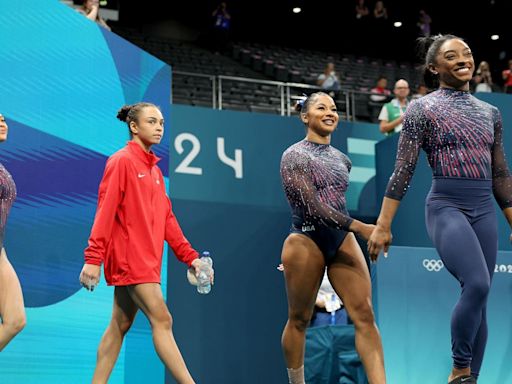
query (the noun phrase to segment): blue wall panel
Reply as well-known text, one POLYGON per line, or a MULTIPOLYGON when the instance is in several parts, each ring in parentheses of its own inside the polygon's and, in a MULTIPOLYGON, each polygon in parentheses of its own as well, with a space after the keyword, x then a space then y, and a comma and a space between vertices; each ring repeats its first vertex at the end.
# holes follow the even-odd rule
MULTIPOLYGON (((403 247, 395 246, 391 248, 387 259, 382 258, 377 265, 377 282, 376 286, 380 329, 383 341, 388 382, 396 384, 421 383, 445 383, 451 368, 451 349, 450 326, 451 313, 459 295, 459 284, 442 265, 434 248, 403 247)), ((512 252, 501 251, 499 253, 488 305, 488 322, 489 336, 479 382, 486 383, 512 383, 512 374, 509 368, 509 361, 512 351, 512 333, 510 325, 512 321, 512 252)))
MULTIPOLYGON (((170 84, 170 67, 90 21, 70 8, 56 1, 15 2, 0 0, 1 14, 10 16, 0 24, 0 44, 3 50, 0 65, 0 110, 9 124, 9 140, 0 147, 0 160, 12 173, 18 188, 18 196, 9 218, 5 244, 8 255, 20 278, 27 308, 27 327, 3 352, 0 361, 0 380, 1 384, 60 383, 89 383, 92 376, 98 342, 108 323, 112 307, 113 289, 102 284, 93 294, 80 289, 78 278, 83 262, 83 255, 96 207, 97 189, 107 157, 124 145, 128 138, 127 128, 114 118, 120 106, 142 100, 151 101, 161 106, 165 117, 169 116, 170 84)), ((115 367, 110 383, 140 383, 143 378, 151 382, 164 382, 164 370, 153 349, 147 321, 139 316, 115 367), (142 373, 141 366, 147 367, 148 371, 142 373)), ((164 174, 168 175, 168 148, 164 143, 158 150, 164 174)), ((164 290, 167 269, 164 264, 164 290)), ((163 142, 169 142, 167 133, 163 142)))

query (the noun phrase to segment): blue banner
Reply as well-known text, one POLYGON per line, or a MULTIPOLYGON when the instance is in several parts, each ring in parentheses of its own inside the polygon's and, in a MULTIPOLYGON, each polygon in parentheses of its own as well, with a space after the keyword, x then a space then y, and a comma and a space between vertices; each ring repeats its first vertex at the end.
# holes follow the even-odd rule
MULTIPOLYGON (((442 383, 446 381, 452 367, 450 325, 451 314, 460 292, 459 283, 444 267, 434 248, 399 247, 395 246, 390 249, 388 258, 381 257, 377 265, 377 283, 376 287, 379 319, 379 325, 383 341, 385 361, 388 382, 396 384, 423 383, 442 383)), ((512 290, 512 252, 499 252, 488 305, 488 341, 479 381, 483 383, 505 383, 512 382, 512 373, 509 368, 509 362, 512 351, 512 307, 510 298, 512 290)))
MULTIPOLYGON (((102 284, 92 294, 80 288, 78 278, 83 262, 83 251, 86 246, 96 207, 97 191, 107 157, 125 145, 128 138, 128 128, 116 119, 117 110, 123 105, 145 100, 160 105, 164 116, 169 116, 170 84, 171 72, 168 66, 99 26, 64 4, 49 0, 25 2, 0 0, 2 15, 9 15, 0 25, 0 45, 3 51, 0 66, 0 110, 9 125, 9 140, 0 147, 0 160, 11 173, 17 185, 18 195, 8 220, 5 247, 22 285, 27 315, 27 326, 2 353, 0 361, 0 383, 5 384, 58 383, 90 383, 93 374, 98 343, 109 322, 112 309, 113 289, 102 284)), ((143 316, 139 316, 127 338, 111 377, 109 383, 164 383, 164 369, 153 349, 149 324, 143 316)), ((164 175, 168 175, 169 148, 164 144, 157 149, 164 175)), ((166 266, 164 262, 163 283, 165 292, 166 266)), ((169 143, 168 132, 163 141, 169 143)))

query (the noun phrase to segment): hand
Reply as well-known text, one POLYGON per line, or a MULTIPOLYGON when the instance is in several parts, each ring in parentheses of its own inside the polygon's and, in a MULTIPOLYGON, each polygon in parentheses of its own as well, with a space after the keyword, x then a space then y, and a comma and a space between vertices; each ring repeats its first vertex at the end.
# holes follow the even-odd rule
POLYGON ((325 309, 326 307, 326 301, 322 297, 318 297, 315 303, 315 306, 319 308, 325 309))
POLYGON ((387 254, 392 241, 392 235, 390 229, 384 228, 378 225, 377 225, 369 238, 368 243, 368 250, 371 261, 376 261, 379 255, 382 250, 384 251, 384 256, 387 257, 387 254))
MULTIPOLYGON (((205 262, 200 259, 201 258, 196 258, 193 262, 192 260, 191 267, 189 268, 193 269, 193 273, 194 273, 197 278, 200 272, 200 268, 205 262)), ((210 276, 210 282, 213 286, 214 282, 214 271, 213 267, 210 266, 211 273, 210 276)))
POLYGON ((90 264, 84 264, 84 265, 80 274, 79 280, 82 286, 88 290, 92 292, 99 283, 101 272, 101 266, 90 264))
POLYGON ((375 229, 376 227, 375 225, 371 224, 362 223, 356 232, 358 236, 359 236, 365 240, 368 240, 375 229))

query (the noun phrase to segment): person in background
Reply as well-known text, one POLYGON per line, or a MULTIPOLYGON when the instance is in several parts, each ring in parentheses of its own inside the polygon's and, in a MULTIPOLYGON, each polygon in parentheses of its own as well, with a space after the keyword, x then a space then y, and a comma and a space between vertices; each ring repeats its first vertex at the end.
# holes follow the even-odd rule
POLYGON ((493 82, 489 64, 485 61, 481 61, 479 65, 474 76, 473 81, 476 85, 475 92, 492 92, 492 88, 493 82))
POLYGON ((330 62, 326 66, 323 73, 320 74, 317 79, 317 85, 319 86, 331 96, 335 98, 340 89, 340 81, 335 71, 335 67, 334 63, 330 62))
POLYGON ((376 86, 374 87, 370 90, 371 94, 370 96, 370 100, 374 102, 385 102, 391 94, 391 92, 387 87, 388 82, 387 77, 383 76, 379 76, 378 80, 377 78, 376 86))
POLYGON ((226 49, 230 39, 232 17, 228 10, 227 2, 224 1, 219 3, 212 13, 213 22, 212 29, 212 48, 215 53, 223 53, 226 49))
POLYGON ((99 0, 84 0, 82 7, 77 10, 84 15, 89 19, 97 23, 97 24, 110 31, 111 29, 106 22, 100 15, 99 10, 100 7, 99 0))
POLYGON ((429 37, 431 33, 431 27, 430 27, 432 20, 430 16, 430 14, 429 16, 423 8, 419 12, 419 19, 417 25, 419 29, 419 35, 425 37, 429 37))
POLYGON ((387 87, 388 79, 384 76, 379 76, 376 83, 376 86, 371 89, 370 92, 368 104, 370 115, 371 122, 378 123, 378 117, 381 111, 384 104, 390 99, 391 91, 387 87))
POLYGON ((378 118, 380 122, 379 127, 381 133, 388 135, 400 132, 402 129, 403 116, 409 104, 408 96, 410 91, 408 81, 401 79, 395 83, 394 90, 395 98, 383 106, 378 118))
POLYGON ((326 269, 318 292, 312 317, 310 327, 329 325, 346 325, 348 322, 347 314, 342 301, 334 289, 329 280, 326 269))
POLYGON ((417 88, 416 91, 412 96, 412 98, 413 100, 418 99, 428 94, 428 88, 424 83, 420 83, 417 88))
POLYGON ((388 17, 388 15, 386 7, 384 5, 384 1, 380 0, 375 3, 373 14, 375 20, 386 20, 388 17))
POLYGON ((365 0, 357 0, 357 3, 355 7, 355 15, 357 20, 361 20, 366 18, 369 14, 369 10, 365 2, 365 0))
POLYGON ((508 60, 508 68, 502 71, 502 78, 504 81, 504 92, 509 94, 512 93, 512 60, 508 60))

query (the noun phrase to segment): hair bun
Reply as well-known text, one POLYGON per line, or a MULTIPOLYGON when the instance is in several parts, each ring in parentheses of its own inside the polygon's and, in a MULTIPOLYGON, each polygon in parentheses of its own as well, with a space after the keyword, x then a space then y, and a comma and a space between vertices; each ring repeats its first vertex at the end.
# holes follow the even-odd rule
POLYGON ((125 106, 121 107, 117 113, 117 118, 121 121, 126 122, 127 120, 128 114, 131 108, 131 106, 129 105, 123 105, 125 106))
POLYGON ((305 102, 307 98, 307 96, 304 97, 297 100, 295 105, 295 109, 297 112, 301 112, 303 108, 305 102))

